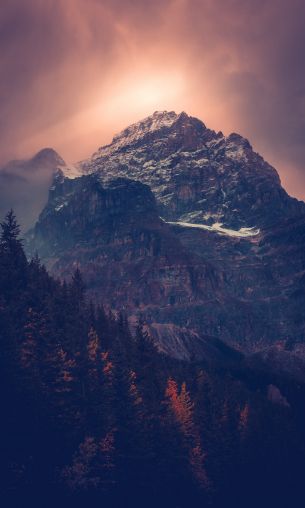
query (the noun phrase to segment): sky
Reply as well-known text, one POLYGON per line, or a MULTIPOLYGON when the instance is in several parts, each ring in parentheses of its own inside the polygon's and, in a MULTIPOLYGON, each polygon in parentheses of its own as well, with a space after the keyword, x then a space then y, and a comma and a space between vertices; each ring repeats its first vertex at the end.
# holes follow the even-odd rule
POLYGON ((0 0, 0 166, 12 159, 29 157, 44 147, 52 147, 69 163, 86 158, 100 146, 110 142, 116 132, 158 110, 184 111, 203 120, 208 127, 225 133, 237 132, 248 138, 254 148, 279 171, 283 185, 294 196, 305 200, 305 0, 22 0, 0 0))

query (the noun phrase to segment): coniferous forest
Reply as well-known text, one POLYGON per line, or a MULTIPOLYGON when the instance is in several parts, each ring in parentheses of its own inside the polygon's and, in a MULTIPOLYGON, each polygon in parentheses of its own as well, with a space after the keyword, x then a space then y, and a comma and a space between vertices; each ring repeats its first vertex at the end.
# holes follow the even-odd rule
POLYGON ((131 326, 125 313, 111 313, 105 301, 103 306, 96 306, 88 300, 80 271, 76 268, 72 279, 66 282, 56 280, 49 275, 37 256, 28 262, 19 233, 19 227, 13 212, 9 212, 1 225, 0 262, 0 342, 1 410, 0 454, 2 507, 16 500, 19 506, 89 506, 131 507, 274 506, 298 506, 297 500, 304 496, 305 461, 304 456, 305 434, 304 387, 289 379, 272 377, 271 373, 246 368, 241 354, 230 350, 231 360, 225 364, 209 364, 174 360, 158 352, 141 320, 131 326), (281 389, 282 400, 276 403, 267 398, 267 387, 274 383, 281 389))

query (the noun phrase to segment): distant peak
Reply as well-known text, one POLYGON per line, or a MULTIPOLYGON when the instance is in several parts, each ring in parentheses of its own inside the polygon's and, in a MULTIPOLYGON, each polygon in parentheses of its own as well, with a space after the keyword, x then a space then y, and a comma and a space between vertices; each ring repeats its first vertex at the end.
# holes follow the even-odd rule
POLYGON ((79 168, 75 166, 67 164, 61 156, 52 148, 47 147, 42 149, 38 152, 28 161, 32 166, 38 170, 42 167, 50 168, 53 172, 54 176, 57 180, 66 177, 70 178, 74 178, 80 176, 79 168))
POLYGON ((36 155, 43 155, 47 156, 52 155, 58 156, 58 154, 53 148, 49 147, 45 147, 38 151, 36 155))
POLYGON ((47 147, 42 149, 33 156, 32 160, 36 162, 41 161, 46 161, 57 164, 58 165, 65 165, 64 161, 56 151, 52 148, 47 147))

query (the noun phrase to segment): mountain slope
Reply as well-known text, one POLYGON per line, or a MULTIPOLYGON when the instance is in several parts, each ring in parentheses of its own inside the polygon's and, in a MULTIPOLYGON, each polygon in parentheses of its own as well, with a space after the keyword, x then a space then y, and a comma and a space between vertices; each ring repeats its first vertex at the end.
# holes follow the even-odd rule
POLYGON ((124 308, 135 317, 142 315, 162 349, 173 356, 189 358, 203 354, 208 337, 215 337, 248 351, 257 350, 269 344, 288 344, 290 348, 305 339, 304 303, 305 251, 305 204, 290 197, 281 186, 277 172, 252 150, 249 142, 235 134, 225 137, 206 128, 202 122, 186 115, 162 112, 132 126, 115 137, 112 144, 102 148, 88 161, 78 164, 84 175, 73 180, 66 177, 63 172, 57 174, 46 206, 28 240, 28 252, 38 251, 53 273, 69 278, 76 265, 82 269, 92 297, 114 308, 124 308))
MULTIPOLYGON (((202 302, 215 299, 215 292, 223 276, 213 265, 184 247, 172 230, 171 226, 159 218, 154 197, 149 188, 139 182, 126 179, 117 179, 102 185, 94 176, 85 176, 74 180, 64 180, 52 189, 49 204, 44 210, 29 241, 33 253, 37 250, 53 272, 67 278, 71 276, 76 266, 80 267, 85 276, 92 298, 96 301, 101 301, 113 308, 123 308, 138 315, 148 313, 152 315, 148 321, 153 330, 155 324, 155 315, 163 309, 173 306, 175 302, 188 307, 196 302, 202 302)), ((193 330, 177 329, 171 319, 168 323, 165 316, 162 334, 156 326, 155 332, 163 349, 174 356, 187 356, 192 348, 200 354, 199 336, 193 330), (180 345, 178 349, 162 338, 163 334, 179 336, 180 345), (184 343, 191 338, 198 341, 198 346, 185 348, 184 343)))

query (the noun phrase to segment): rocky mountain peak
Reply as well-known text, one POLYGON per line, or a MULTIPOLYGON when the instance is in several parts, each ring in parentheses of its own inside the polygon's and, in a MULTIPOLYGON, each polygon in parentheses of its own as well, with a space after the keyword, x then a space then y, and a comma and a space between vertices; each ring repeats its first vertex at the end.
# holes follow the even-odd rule
POLYGON ((111 144, 102 148, 88 160, 79 164, 80 177, 68 179, 66 170, 59 170, 49 194, 49 202, 42 212, 29 240, 29 252, 38 251, 54 274, 69 277, 76 265, 81 268, 91 297, 97 301, 106 301, 110 307, 128 309, 130 315, 136 317, 143 314, 161 348, 173 356, 188 357, 197 347, 202 336, 215 336, 230 343, 242 343, 245 350, 254 349, 259 342, 304 338, 304 227, 305 205, 290 197, 282 187, 276 170, 253 150, 248 140, 235 133, 226 136, 208 129, 202 122, 186 113, 158 112, 132 125, 115 136, 111 144))
POLYGON ((181 115, 176 114, 174 111, 169 112, 165 111, 156 111, 151 115, 142 120, 131 125, 116 135, 115 135, 113 139, 113 143, 114 143, 123 138, 128 138, 129 142, 134 139, 138 139, 138 137, 142 137, 146 134, 163 128, 168 128, 172 126, 177 120, 181 115))
POLYGON ((124 139, 126 143, 130 143, 139 139, 150 133, 160 130, 164 129, 168 129, 172 127, 182 115, 186 115, 185 113, 177 114, 173 111, 169 112, 165 111, 156 111, 151 115, 142 120, 131 125, 116 135, 114 137, 112 143, 116 143, 124 139))
POLYGON ((112 144, 100 148, 92 158, 98 159, 105 157, 111 154, 124 152, 132 147, 136 147, 146 143, 169 139, 180 138, 184 136, 188 132, 188 139, 194 142, 197 137, 203 134, 206 129, 205 125, 201 121, 189 116, 184 112, 178 114, 173 111, 156 111, 151 115, 140 121, 131 125, 113 137, 112 144))
POLYGON ((202 121, 183 112, 178 114, 173 111, 157 111, 152 115, 128 127, 114 137, 111 144, 101 148, 89 159, 78 166, 83 174, 98 174, 103 182, 119 177, 125 177, 141 181, 149 186, 155 195, 161 216, 169 221, 219 227, 219 225, 237 231, 241 228, 252 228, 259 229, 267 223, 272 223, 284 214, 293 212, 299 205, 289 197, 281 186, 278 174, 262 157, 253 150, 248 140, 236 133, 225 136, 207 128, 202 121))

